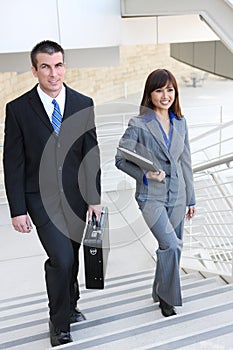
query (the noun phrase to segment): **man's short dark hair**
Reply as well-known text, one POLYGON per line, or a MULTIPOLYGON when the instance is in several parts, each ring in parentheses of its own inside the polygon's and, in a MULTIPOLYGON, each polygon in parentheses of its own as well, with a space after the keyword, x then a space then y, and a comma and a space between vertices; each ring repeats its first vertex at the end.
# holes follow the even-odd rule
POLYGON ((64 50, 58 43, 48 40, 44 40, 35 45, 31 52, 31 62, 33 66, 37 69, 37 54, 40 53, 45 53, 51 55, 58 52, 61 52, 63 57, 63 63, 64 61, 64 50))

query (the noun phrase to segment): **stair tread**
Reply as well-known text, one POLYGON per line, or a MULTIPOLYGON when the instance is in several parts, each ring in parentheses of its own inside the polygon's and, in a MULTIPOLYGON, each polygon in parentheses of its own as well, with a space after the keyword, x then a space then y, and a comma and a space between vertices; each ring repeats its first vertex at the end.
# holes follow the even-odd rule
MULTIPOLYGON (((126 325, 116 319, 115 324, 120 323, 122 328, 114 331, 113 324, 108 323, 103 326, 97 322, 98 326, 93 326, 93 321, 87 321, 76 325, 72 325, 72 332, 74 339, 78 337, 78 343, 85 341, 85 336, 87 342, 104 337, 110 337, 114 334, 126 333, 128 330, 129 336, 137 330, 144 328, 144 333, 147 335, 163 327, 163 334, 165 331, 165 341, 166 339, 166 327, 168 327, 169 334, 172 334, 172 327, 175 329, 173 334, 183 333, 182 323, 185 323, 186 334, 192 335, 194 331, 194 326, 198 328, 197 332, 201 331, 201 327, 206 328, 206 324, 211 324, 211 328, 221 325, 221 320, 223 320, 223 326, 228 323, 233 325, 233 313, 227 313, 221 310, 224 306, 228 307, 224 302, 221 307, 216 306, 211 309, 215 309, 219 312, 214 314, 218 316, 213 318, 213 313, 210 308, 206 307, 205 310, 195 311, 188 313, 178 314, 176 317, 167 319, 161 316, 158 306, 156 307, 154 311, 150 313, 151 321, 146 317, 144 322, 140 317, 140 315, 137 317, 125 319, 126 325), (198 322, 193 322, 194 318, 198 318, 198 322), (181 323, 181 327, 177 327, 177 323, 181 323), (151 331, 147 331, 148 327, 153 329, 151 331), (187 333, 190 327, 191 332, 187 333), (198 317, 199 313, 202 318, 198 317)), ((36 340, 38 333, 41 338, 47 337, 47 322, 43 322, 39 327, 29 327, 30 341, 36 340)), ((10 332, 10 342, 19 341, 20 331, 10 332)), ((25 335, 25 329, 22 324, 22 331, 21 329, 22 336, 25 335)), ((231 308, 233 307, 233 303, 230 301, 231 308)))
MULTIPOLYGON (((205 278, 197 272, 187 274, 181 271, 181 281, 184 304, 182 308, 177 308, 177 316, 170 318, 164 318, 157 303, 152 303, 151 290, 154 273, 154 269, 148 270, 107 279, 106 290, 87 290, 82 284, 82 296, 79 305, 87 317, 87 321, 78 324, 70 325, 74 342, 63 346, 60 348, 75 349, 108 349, 111 341, 111 349, 127 348, 128 350, 146 346, 150 348, 154 341, 166 344, 166 336, 169 331, 172 341, 176 341, 177 337, 181 336, 185 326, 187 341, 197 333, 206 328, 206 324, 214 328, 233 324, 233 313, 225 311, 233 306, 232 297, 233 285, 225 284, 223 280, 217 276, 205 278), (159 331, 163 327, 163 332, 159 331)), ((0 333, 4 335, 4 343, 0 344, 0 349, 28 350, 32 348, 36 350, 49 349, 48 318, 47 296, 45 290, 41 292, 0 300, 0 333)))
MULTIPOLYGON (((140 282, 136 281, 133 285, 131 280, 131 284, 123 289, 122 286, 111 289, 111 288, 99 291, 87 291, 83 291, 83 297, 81 300, 81 305, 88 304, 88 309, 96 309, 96 312, 110 308, 123 306, 127 304, 133 304, 133 302, 140 303, 147 299, 151 298, 151 283, 140 282), (96 306, 97 302, 99 306, 96 306), (108 301, 110 301, 109 306, 108 301)), ((47 297, 44 291, 39 297, 35 296, 35 297, 26 296, 3 301, 0 302, 0 311, 4 317, 5 314, 9 315, 14 314, 17 309, 18 313, 22 309, 28 312, 36 307, 40 310, 47 302, 47 297)), ((221 286, 216 278, 205 279, 196 281, 192 281, 188 284, 185 284, 182 288, 184 297, 189 297, 190 294, 198 296, 199 293, 204 292, 211 287, 211 292, 221 286)), ((227 288, 225 284, 223 287, 227 288)))
MULTIPOLYGON (((98 333, 92 337, 93 333, 90 335, 90 330, 87 330, 86 334, 86 339, 82 339, 82 332, 73 332, 75 343, 68 349, 74 349, 77 345, 79 350, 88 348, 97 349, 108 349, 110 342, 111 344, 111 349, 119 349, 127 347, 127 349, 136 349, 138 346, 154 344, 160 349, 161 344, 170 344, 174 341, 181 340, 185 337, 192 337, 195 335, 199 336, 199 334, 205 330, 205 332, 212 330, 220 329, 228 326, 228 333, 233 328, 233 317, 229 312, 226 318, 226 312, 221 312, 217 314, 218 317, 213 318, 213 316, 208 314, 208 309, 207 311, 207 315, 198 320, 198 322, 193 322, 193 318, 191 316, 188 321, 183 322, 180 316, 181 326, 177 326, 179 316, 167 319, 162 318, 158 328, 158 322, 153 322, 142 325, 136 326, 135 325, 131 328, 126 328, 121 331, 109 332, 105 332, 104 336, 98 333), (224 325, 219 324, 219 318, 224 317, 224 325), (211 326, 206 327, 206 324, 210 324, 211 321, 211 326), (186 331, 184 337, 184 326, 186 331), (99 344, 99 346, 94 346, 94 344, 99 344)), ((91 332, 93 332, 92 328, 91 332)))
MULTIPOLYGON (((148 335, 142 340, 141 338, 133 336, 127 342, 127 346, 124 340, 120 341, 115 341, 111 342, 111 350, 116 350, 121 349, 127 347, 127 350, 156 350, 154 349, 163 350, 186 349, 191 349, 195 350, 200 349, 223 349, 232 350, 232 324, 221 327, 215 327, 211 329, 200 331, 195 334, 190 335, 186 336, 183 333, 180 338, 172 339, 165 334, 165 341, 158 342, 158 338, 153 337, 153 335, 158 335, 162 333, 161 331, 155 334, 153 333, 151 339, 148 335), (212 340, 212 343, 208 342, 206 347, 201 347, 200 345, 202 339, 212 340), (223 345, 219 347, 215 347, 216 343, 215 339, 217 334, 222 334, 222 340, 219 336, 217 339, 218 343, 223 345), (226 347, 226 335, 228 338, 228 343, 231 347, 226 347), (187 347, 180 347, 181 344, 188 344, 187 347), (193 347, 189 346, 193 343, 193 347)), ((76 349, 83 350, 81 349, 87 349, 87 347, 78 341, 67 347, 63 347, 71 350, 76 349)), ((96 350, 108 350, 110 345, 110 344, 100 344, 102 345, 88 347, 89 349, 96 350)))
MULTIPOLYGON (((133 302, 125 305, 120 302, 118 307, 112 307, 112 302, 106 301, 106 308, 95 306, 97 307, 85 307, 85 301, 80 303, 81 308, 87 316, 87 322, 79 327, 88 327, 89 322, 93 324, 96 322, 100 324, 115 321, 115 317, 123 320, 128 317, 129 314, 138 316, 143 313, 150 313, 159 310, 157 303, 153 303, 152 299, 146 296, 139 302, 133 302), (104 318, 101 322, 97 322, 100 318, 104 318)), ((24 308, 22 314, 20 309, 18 313, 12 313, 12 317, 3 315, 0 319, 0 331, 8 327, 9 331, 19 324, 22 327, 30 327, 30 321, 32 325, 46 322, 47 314, 47 306, 45 302, 40 309, 31 308, 26 315, 24 308), (37 316, 35 320, 35 315, 37 316)), ((221 300, 219 300, 218 289, 214 295, 208 295, 208 291, 206 291, 205 295, 198 295, 193 301, 193 296, 188 297, 184 297, 184 306, 180 309, 178 307, 178 313, 184 313, 191 312, 194 310, 198 311, 207 306, 208 304, 211 309, 215 305, 220 305, 230 303, 232 299, 232 288, 228 288, 225 292, 221 294, 221 300)))

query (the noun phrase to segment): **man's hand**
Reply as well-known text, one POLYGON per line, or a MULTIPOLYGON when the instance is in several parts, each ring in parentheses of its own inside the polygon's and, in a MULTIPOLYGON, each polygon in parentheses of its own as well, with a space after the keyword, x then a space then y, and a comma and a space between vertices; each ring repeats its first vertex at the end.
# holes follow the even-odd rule
POLYGON ((100 216, 101 216, 102 209, 101 205, 89 205, 88 208, 88 220, 92 220, 92 217, 93 213, 95 214, 96 218, 97 222, 98 221, 100 220, 100 216))
POLYGON ((32 227, 32 225, 28 215, 21 215, 12 218, 12 224, 15 230, 22 233, 29 233, 31 231, 32 227))

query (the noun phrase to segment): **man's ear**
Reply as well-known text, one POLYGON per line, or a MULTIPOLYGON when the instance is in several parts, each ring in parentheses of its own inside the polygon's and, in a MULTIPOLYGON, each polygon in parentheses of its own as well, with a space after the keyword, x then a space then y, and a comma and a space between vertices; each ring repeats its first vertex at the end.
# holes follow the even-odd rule
POLYGON ((35 67, 33 65, 31 68, 32 74, 33 72, 34 77, 37 77, 37 71, 35 67))

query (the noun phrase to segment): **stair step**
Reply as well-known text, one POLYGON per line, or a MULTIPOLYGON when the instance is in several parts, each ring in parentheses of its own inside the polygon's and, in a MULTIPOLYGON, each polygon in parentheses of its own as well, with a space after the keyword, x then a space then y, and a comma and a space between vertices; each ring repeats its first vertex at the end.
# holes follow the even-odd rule
MULTIPOLYGON (((139 303, 151 298, 151 283, 147 283, 152 281, 150 277, 143 280, 136 279, 121 283, 113 283, 112 285, 108 285, 106 289, 101 291, 91 290, 83 290, 82 295, 83 297, 81 301, 84 304, 88 304, 90 311, 93 307, 99 313, 99 309, 103 309, 115 307, 119 307, 119 305, 129 305, 135 302, 139 303), (108 306, 107 300, 110 300, 110 305, 108 306), (97 302, 99 306, 95 306, 97 302)), ((7 299, 0 301, 0 311, 4 318, 6 312, 9 319, 12 311, 15 315, 15 310, 24 310, 24 312, 30 313, 30 310, 39 305, 39 312, 41 311, 41 307, 47 302, 47 297, 45 292, 7 299)), ((207 287, 211 289, 211 293, 214 293, 214 288, 220 284, 221 279, 217 278, 210 278, 197 281, 192 281, 188 284, 182 284, 184 298, 189 298, 191 293, 194 299, 201 293, 199 292, 205 291, 207 287)), ((183 282, 182 277, 181 280, 183 282)))
MULTIPOLYGON (((198 326, 202 322, 203 329, 206 329, 207 320, 209 317, 212 324, 212 314, 216 315, 214 318, 219 326, 221 322, 221 314, 223 318, 224 324, 226 324, 226 314, 225 310, 231 310, 233 306, 232 301, 228 304, 224 303, 223 305, 195 312, 191 312, 187 314, 179 315, 173 318, 165 319, 162 317, 159 310, 154 310, 152 321, 147 318, 145 323, 141 318, 132 320, 133 315, 129 315, 124 321, 126 322, 126 328, 122 322, 122 320, 113 316, 116 320, 115 322, 121 323, 121 327, 124 331, 120 331, 113 332, 112 324, 115 321, 108 319, 98 319, 91 321, 87 321, 77 325, 72 325, 72 332, 74 340, 78 338, 78 342, 72 345, 78 345, 78 349, 90 348, 90 341, 93 345, 101 342, 102 349, 105 349, 111 340, 111 348, 114 349, 112 342, 119 339, 116 335, 120 335, 120 341, 127 341, 127 349, 131 349, 128 338, 130 338, 131 334, 139 336, 146 333, 147 338, 151 331, 156 335, 156 345, 158 340, 156 333, 160 329, 162 328, 166 335, 166 327, 168 327, 168 331, 171 336, 173 326, 174 332, 177 336, 178 327, 177 326, 181 324, 181 333, 183 328, 181 323, 185 323, 186 335, 188 332, 188 324, 192 332, 193 337, 193 321, 198 318, 198 326), (102 337, 104 337, 105 341, 103 345, 101 341, 102 337), (129 320, 133 326, 130 326, 129 320), (111 332, 107 332, 109 328, 111 332)), ((22 333, 25 334, 25 328, 29 327, 27 333, 32 335, 30 337, 16 338, 19 336, 19 332, 15 332, 13 328, 10 334, 10 341, 0 345, 0 349, 8 348, 18 344, 17 348, 22 342, 22 349, 26 349, 25 345, 30 342, 32 349, 36 349, 34 342, 47 338, 48 334, 46 321, 42 319, 38 326, 36 321, 32 322, 32 326, 21 324, 22 333)), ((229 315, 230 319, 233 323, 232 314, 229 315)), ((3 329, 6 338, 6 330, 3 329)))
MULTIPOLYGON (((161 350, 172 350, 176 349, 183 350, 212 349, 221 349, 232 350, 232 322, 228 325, 213 328, 209 328, 205 327, 203 331, 196 332, 189 336, 184 336, 178 337, 168 342, 168 341, 163 342, 149 345, 137 347, 133 349, 142 350, 152 350, 156 349, 161 350)), ((92 347, 93 350, 97 350, 99 347, 92 347)), ((102 347, 100 348, 104 350, 106 348, 102 347)), ((115 348, 111 346, 112 350, 115 348)), ((70 346, 69 349, 73 349, 70 346)))
MULTIPOLYGON (((95 330, 93 326, 87 328, 84 333, 80 328, 79 325, 75 325, 72 329, 74 340, 77 339, 72 345, 66 346, 63 348, 74 349, 102 349, 100 350, 109 349, 109 345, 113 349, 135 349, 146 344, 154 347, 148 347, 154 349, 164 345, 163 349, 175 349, 169 345, 175 343, 179 340, 182 342, 184 338, 189 338, 189 341, 196 341, 199 333, 206 329, 206 325, 211 324, 209 330, 224 329, 224 332, 229 333, 232 331, 233 323, 233 313, 225 313, 233 308, 233 301, 228 304, 225 304, 211 308, 207 308, 203 310, 165 319, 160 315, 160 311, 154 312, 154 320, 146 323, 139 319, 137 325, 131 321, 131 326, 127 321, 128 328, 123 323, 120 330, 113 330, 113 324, 110 331, 109 323, 95 330), (220 326, 222 319, 224 324, 220 326), (184 327, 185 329, 185 337, 184 334, 184 327)), ((132 320, 130 318, 126 321, 132 320)))
MULTIPOLYGON (((135 341, 137 348, 154 344, 166 344, 166 338, 160 338, 160 333, 172 335, 170 342, 176 344, 175 336, 186 339, 189 345, 195 338, 195 332, 206 330, 206 323, 213 328, 208 334, 212 334, 217 326, 222 329, 217 333, 221 335, 221 331, 227 333, 225 325, 233 325, 232 312, 226 312, 233 307, 232 301, 233 285, 222 285, 223 281, 219 278, 211 278, 205 279, 198 273, 193 273, 189 275, 183 274, 181 278, 184 299, 184 306, 177 309, 177 316, 165 319, 162 315, 157 303, 153 303, 151 296, 151 284, 153 280, 154 270, 149 270, 123 276, 118 276, 108 279, 106 289, 100 291, 92 290, 82 290, 82 298, 79 305, 87 317, 87 321, 77 324, 71 325, 74 342, 60 347, 70 349, 108 349, 111 342, 111 349, 118 349, 122 348, 135 349, 135 341), (183 338, 181 336, 183 328, 187 330, 183 338), (163 327, 163 332, 159 331, 163 327)), ((45 291, 33 294, 0 300, 0 332, 4 337, 4 343, 0 344, 0 349, 29 350, 41 350, 50 348, 48 329, 48 318, 47 297, 45 291)), ((186 344, 183 340, 182 347, 186 344)))
MULTIPOLYGON (((181 346, 181 341, 178 348, 180 350, 193 350, 202 349, 211 350, 216 349, 221 350, 219 349, 226 350, 231 350, 233 349, 232 342, 232 336, 231 325, 229 326, 225 326, 220 328, 221 329, 216 329, 212 331, 207 331, 204 333, 200 334, 200 338, 198 335, 196 340, 191 345, 190 343, 186 346, 181 346), (230 331, 229 333, 229 328, 230 326, 230 331)), ((154 348, 149 348, 152 349, 154 348)))

